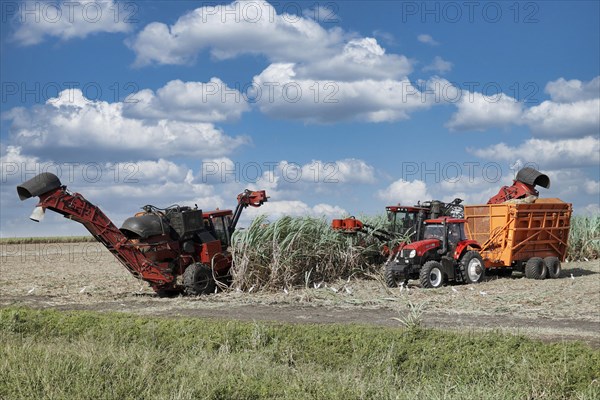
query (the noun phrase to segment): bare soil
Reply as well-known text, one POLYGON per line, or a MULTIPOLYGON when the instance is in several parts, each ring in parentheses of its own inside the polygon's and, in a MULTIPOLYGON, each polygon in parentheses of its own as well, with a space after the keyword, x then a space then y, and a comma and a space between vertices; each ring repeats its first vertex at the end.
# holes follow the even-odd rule
POLYGON ((456 330, 476 331, 489 329, 522 334, 550 341, 580 340, 600 348, 600 260, 563 263, 563 271, 559 279, 537 281, 527 279, 516 273, 510 279, 489 274, 485 282, 478 285, 450 285, 437 289, 421 289, 416 282, 411 282, 408 288, 386 288, 379 276, 368 279, 351 279, 308 288, 281 288, 271 292, 246 292, 224 291, 210 296, 164 299, 156 297, 147 284, 132 277, 104 247, 97 243, 0 245, 0 306, 15 305, 44 308, 127 312, 148 315, 206 317, 210 318, 303 323, 344 323, 398 326, 400 320, 411 314, 410 305, 423 311, 421 318, 425 326, 456 330))

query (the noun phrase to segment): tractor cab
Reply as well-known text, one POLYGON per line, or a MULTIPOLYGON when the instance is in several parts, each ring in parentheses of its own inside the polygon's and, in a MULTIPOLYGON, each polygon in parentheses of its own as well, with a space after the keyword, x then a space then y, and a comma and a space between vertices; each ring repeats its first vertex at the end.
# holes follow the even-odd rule
POLYGON ((421 222, 427 210, 426 208, 418 207, 394 206, 387 206, 386 209, 387 217, 389 224, 389 231, 404 236, 408 236, 412 240, 419 240, 421 231, 421 222))
POLYGON ((466 221, 461 219, 453 219, 446 217, 438 219, 424 221, 423 239, 438 239, 442 244, 445 240, 449 249, 453 250, 457 248, 458 244, 463 241, 467 240, 464 228, 466 221))

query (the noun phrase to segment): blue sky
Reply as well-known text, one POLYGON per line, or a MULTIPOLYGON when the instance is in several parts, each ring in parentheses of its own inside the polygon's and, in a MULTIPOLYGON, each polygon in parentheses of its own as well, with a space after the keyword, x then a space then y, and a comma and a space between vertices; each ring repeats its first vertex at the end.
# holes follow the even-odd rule
POLYGON ((51 215, 37 226, 27 220, 34 203, 19 203, 14 186, 38 172, 56 172, 67 185, 101 206, 117 225, 144 205, 197 204, 204 209, 234 206, 235 195, 246 187, 267 189, 272 201, 260 210, 275 218, 284 214, 333 216, 380 212, 387 204, 412 204, 418 200, 463 198, 469 203, 484 203, 504 184, 509 184, 519 166, 533 165, 552 177, 551 190, 541 189, 541 195, 573 202, 576 213, 598 212, 600 205, 600 7, 598 2, 415 2, 409 1, 281 2, 107 1, 74 2, 2 1, 0 53, 1 103, 0 152, 2 171, 0 235, 13 236, 83 233, 83 229, 51 215))

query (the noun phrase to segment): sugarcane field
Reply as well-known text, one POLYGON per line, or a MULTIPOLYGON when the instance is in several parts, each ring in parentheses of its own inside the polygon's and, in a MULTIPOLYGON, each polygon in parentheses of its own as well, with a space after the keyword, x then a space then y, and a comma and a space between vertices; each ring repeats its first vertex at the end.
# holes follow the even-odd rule
POLYGON ((357 1, 314 2, 235 0, 200 2, 89 0, 66 2, 19 0, 0 2, 0 399, 241 399, 376 399, 593 400, 600 398, 600 3, 584 1, 525 2, 357 1))

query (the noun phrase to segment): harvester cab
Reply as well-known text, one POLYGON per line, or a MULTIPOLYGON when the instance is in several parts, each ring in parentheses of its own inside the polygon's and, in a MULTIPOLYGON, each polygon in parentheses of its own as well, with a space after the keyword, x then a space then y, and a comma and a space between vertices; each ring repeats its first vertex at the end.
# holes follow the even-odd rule
POLYGON ((422 222, 428 214, 428 208, 416 206, 412 207, 398 205, 396 206, 387 206, 386 209, 387 218, 389 223, 389 230, 394 233, 409 240, 415 240, 420 237, 420 234, 422 222))
POLYGON ((144 206, 142 211, 125 220, 119 230, 101 210, 78 193, 71 193, 61 183, 58 177, 49 173, 43 173, 16 187, 21 201, 39 195, 39 202, 30 219, 40 221, 45 210, 49 209, 80 223, 101 243, 137 278, 148 282, 159 295, 170 295, 180 293, 195 295, 212 293, 216 286, 216 279, 226 277, 232 264, 232 257, 228 249, 234 232, 243 210, 248 207, 260 207, 268 200, 265 191, 245 191, 238 196, 236 210, 219 210, 204 212, 196 207, 174 205, 164 209, 149 205, 144 206))
POLYGON ((388 286, 397 287, 402 281, 405 286, 409 279, 418 279, 424 288, 436 288, 442 286, 446 280, 469 283, 477 283, 483 280, 485 271, 483 261, 477 250, 482 247, 475 241, 467 239, 464 226, 467 220, 444 216, 439 218, 424 220, 423 225, 422 239, 402 246, 390 256, 385 265, 385 279, 388 286))

